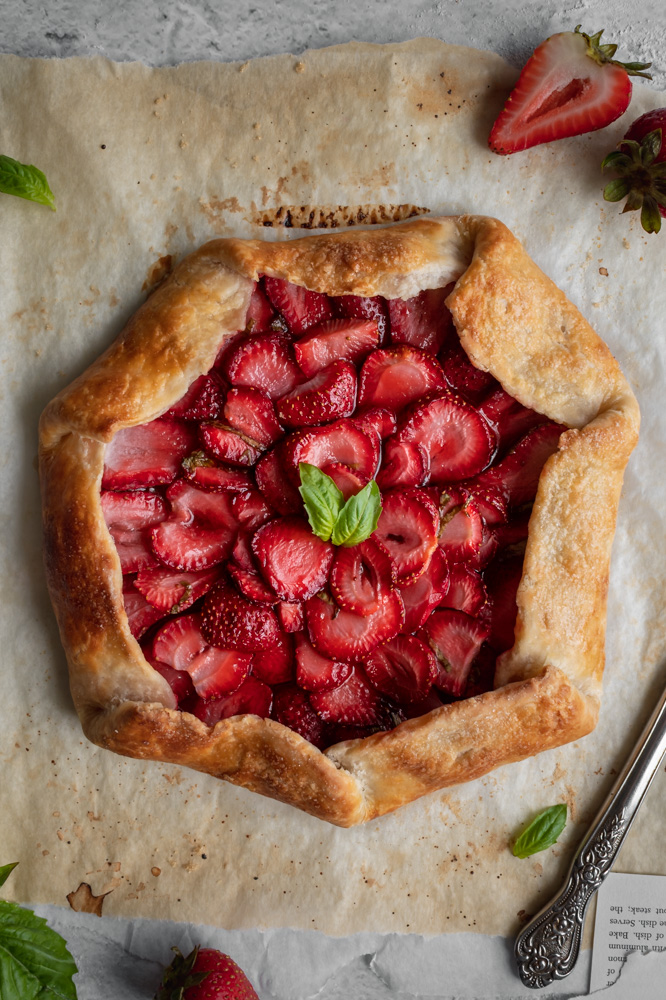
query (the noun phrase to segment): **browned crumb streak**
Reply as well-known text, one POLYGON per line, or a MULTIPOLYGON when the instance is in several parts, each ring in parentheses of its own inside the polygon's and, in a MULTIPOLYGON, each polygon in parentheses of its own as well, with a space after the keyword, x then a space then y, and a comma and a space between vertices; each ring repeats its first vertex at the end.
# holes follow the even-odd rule
POLYGON ((274 227, 313 229, 329 229, 359 225, 380 224, 400 221, 430 213, 428 208, 409 204, 391 205, 373 205, 368 204, 359 206, 329 206, 315 207, 307 205, 299 206, 281 206, 275 209, 268 209, 256 214, 250 221, 268 228, 274 227))

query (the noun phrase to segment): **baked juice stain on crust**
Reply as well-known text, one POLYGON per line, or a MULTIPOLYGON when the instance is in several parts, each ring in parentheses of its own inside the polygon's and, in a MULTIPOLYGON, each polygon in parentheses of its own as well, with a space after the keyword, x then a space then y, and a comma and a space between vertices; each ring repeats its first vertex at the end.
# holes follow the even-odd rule
POLYGON ((277 227, 309 229, 329 229, 396 222, 430 213, 428 208, 411 204, 385 205, 364 204, 357 206, 334 206, 286 205, 257 212, 249 221, 267 228, 277 227))

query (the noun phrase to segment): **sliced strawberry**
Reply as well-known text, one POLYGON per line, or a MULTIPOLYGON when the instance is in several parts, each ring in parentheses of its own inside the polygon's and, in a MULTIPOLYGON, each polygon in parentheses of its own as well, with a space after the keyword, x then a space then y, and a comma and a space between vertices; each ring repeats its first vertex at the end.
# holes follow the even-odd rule
POLYGON ((284 683, 293 679, 295 667, 294 644, 293 636, 282 632, 273 646, 269 649, 253 653, 252 661, 252 672, 255 677, 269 685, 284 683))
POLYGON ((493 530, 497 542, 498 548, 503 549, 509 546, 517 545, 525 541, 528 537, 529 523, 532 511, 531 507, 527 509, 522 509, 513 515, 509 523, 496 526, 493 530))
POLYGON ((262 452, 261 444, 227 425, 217 422, 204 422, 199 425, 199 434, 205 450, 221 462, 225 462, 235 465, 248 467, 254 465, 262 452))
POLYGON ((197 694, 204 698, 228 694, 237 689, 248 674, 251 663, 251 657, 238 651, 213 647, 204 638, 201 632, 199 615, 190 614, 171 621, 156 634, 152 648, 152 654, 155 659, 179 670, 185 670, 191 677, 197 694))
POLYGON ((345 501, 351 496, 355 495, 370 481, 367 477, 357 472, 353 471, 346 466, 339 463, 331 463, 323 467, 322 471, 330 477, 335 483, 342 493, 345 501))
POLYGON ((357 412, 353 419, 354 424, 366 433, 373 431, 383 440, 393 434, 397 427, 397 420, 395 412, 384 407, 373 406, 357 412))
POLYGON ((407 718, 417 718, 422 716, 441 707, 444 703, 437 691, 433 686, 425 698, 417 702, 404 706, 403 709, 407 718))
POLYGON ((261 282, 257 282, 254 287, 251 298, 246 318, 246 330, 251 333, 257 333, 268 332, 271 328, 271 324, 275 316, 274 310, 262 287, 261 282))
POLYGON ((274 605, 277 601, 277 596, 256 571, 246 569, 231 561, 227 567, 229 575, 243 595, 249 600, 262 604, 274 605))
POLYGON ((332 298, 336 313, 340 316, 367 320, 375 322, 377 326, 380 346, 384 345, 388 339, 388 309, 386 300, 380 296, 368 297, 363 297, 355 295, 344 295, 332 298))
POLYGON ((284 631, 288 633, 295 633, 303 630, 305 626, 303 604, 300 602, 279 602, 276 609, 280 623, 284 631))
POLYGON ((540 475, 545 462, 558 448, 562 427, 551 422, 534 428, 521 438, 502 461, 476 478, 476 484, 482 486, 495 486, 503 490, 511 506, 519 506, 533 500, 536 495, 540 475))
POLYGON ((517 613, 516 598, 517 590, 522 576, 523 556, 495 559, 486 572, 485 581, 488 593, 487 613, 483 616, 489 623, 490 629, 487 640, 497 654, 513 647, 515 641, 514 632, 517 613))
POLYGON ((350 663, 331 659, 317 652, 303 633, 296 635, 296 678, 299 686, 309 691, 320 691, 339 686, 351 674, 352 668, 350 663))
POLYGON ((222 412, 226 387, 220 375, 216 371, 211 371, 195 380, 182 398, 167 411, 167 415, 187 420, 195 420, 216 419, 222 412))
POLYGON ((277 643, 281 634, 277 618, 272 608, 248 601, 226 584, 220 584, 205 597, 201 614, 201 629, 204 636, 211 644, 224 648, 252 652, 269 649, 277 643))
POLYGON ((297 385, 303 378, 301 371, 293 358, 290 342, 283 334, 274 332, 253 335, 244 337, 227 357, 224 366, 225 373, 233 386, 247 386, 256 388, 264 392, 273 400, 278 399, 297 385))
POLYGON ((397 412, 416 400, 429 393, 445 386, 444 374, 436 359, 420 350, 408 345, 374 351, 365 361, 360 372, 358 402, 359 406, 376 406, 388 408, 397 412))
POLYGON ((417 347, 430 354, 437 355, 441 348, 455 333, 452 315, 444 303, 453 288, 453 283, 442 288, 426 289, 408 300, 396 299, 388 300, 391 332, 391 339, 394 344, 402 343, 417 347))
POLYGON ((488 626, 480 621, 460 611, 447 609, 434 612, 421 631, 422 637, 428 642, 438 661, 438 675, 434 682, 439 689, 455 697, 460 696, 464 690, 472 663, 488 635, 488 626))
POLYGON ((455 563, 450 567, 449 580, 449 587, 446 595, 441 603, 442 607, 460 610, 471 616, 476 616, 487 601, 487 593, 480 575, 463 563, 455 563))
POLYGON ((420 701, 426 697, 434 680, 438 675, 437 662, 429 646, 417 637, 409 635, 398 635, 376 648, 364 662, 364 669, 371 684, 382 694, 399 703, 411 703, 420 701))
POLYGON ((497 384, 495 378, 489 373, 474 366, 458 340, 440 357, 446 379, 452 389, 474 404, 478 403, 497 384))
POLYGON ((123 429, 117 432, 106 448, 104 470, 102 480, 102 489, 124 490, 155 486, 172 482, 177 476, 182 461, 191 450, 194 444, 193 432, 189 427, 170 417, 161 417, 148 423, 123 429))
POLYGON ((272 688, 250 676, 241 685, 238 689, 231 694, 224 697, 205 699, 198 699, 192 710, 193 714, 208 726, 213 726, 221 720, 238 715, 250 714, 265 718, 270 716, 273 698, 272 688))
POLYGON ((502 453, 532 428, 547 421, 546 417, 522 405, 505 391, 500 385, 484 400, 478 408, 480 412, 497 434, 498 450, 502 453))
POLYGON ((294 344, 294 353, 301 370, 310 378, 322 369, 339 359, 346 359, 356 364, 372 350, 378 346, 379 338, 377 323, 371 320, 341 319, 332 319, 310 330, 294 344))
POLYGON ((495 446, 493 435, 487 423, 472 406, 453 394, 446 393, 415 407, 398 435, 400 441, 421 445, 429 453, 431 480, 437 483, 453 482, 474 475, 486 467, 491 460, 495 446))
POLYGON ((178 706, 180 707, 181 703, 195 694, 195 690, 190 675, 185 671, 181 670, 177 670, 164 663, 147 658, 151 665, 167 682, 170 686, 174 694, 178 706))
POLYGON ((206 569, 226 559, 234 543, 237 525, 233 519, 231 506, 233 494, 208 492, 197 488, 182 479, 168 488, 167 497, 173 509, 169 518, 151 529, 151 544, 155 553, 163 564, 179 570, 194 571, 206 569))
POLYGON ((197 572, 185 572, 162 567, 145 569, 138 573, 135 582, 136 589, 155 607, 171 614, 184 610, 205 594, 219 578, 220 572, 218 567, 197 572))
POLYGON ((398 583, 402 585, 417 578, 426 569, 431 556, 437 546, 437 534, 439 519, 436 512, 414 492, 408 489, 397 489, 384 494, 382 500, 382 511, 373 537, 380 541, 388 551, 394 564, 398 583))
POLYGON ((291 729, 320 749, 324 749, 327 744, 327 729, 325 724, 313 708, 306 693, 294 684, 289 684, 275 690, 271 717, 283 725, 291 729))
MULTIPOLYGON (((284 448, 278 445, 262 456, 255 467, 255 477, 260 491, 271 507, 281 514, 295 514, 303 509, 302 501, 297 489, 289 480, 285 472, 286 461, 284 448)), ((292 476, 296 473, 292 466, 292 476)))
POLYGON ((354 410, 356 399, 356 369, 350 361, 338 360, 321 370, 308 381, 299 385, 277 401, 277 413, 282 424, 288 427, 310 426, 335 420, 351 415, 354 410))
POLYGON ((409 443, 392 436, 384 442, 382 462, 377 478, 378 485, 382 491, 398 486, 419 486, 428 481, 430 473, 430 457, 425 448, 419 444, 409 443))
POLYGON ((219 464, 213 459, 202 451, 198 450, 189 455, 182 463, 183 472, 186 478, 193 484, 205 490, 238 492, 248 490, 252 485, 251 474, 246 470, 219 464))
POLYGON ((471 698, 490 691, 494 689, 494 678, 497 656, 488 643, 484 642, 477 656, 473 662, 468 676, 464 694, 465 698, 471 698))
POLYGON ((472 497, 465 497, 461 490, 450 488, 442 493, 440 505, 440 523, 438 544, 444 551, 449 562, 454 563, 474 558, 479 552, 483 537, 483 522, 475 501, 472 497))
POLYGON ((230 506, 231 518, 247 531, 254 531, 275 516, 275 512, 266 502, 262 493, 256 489, 251 489, 240 493, 236 493, 231 497, 230 506))
POLYGON ((124 578, 123 583, 123 601, 130 631, 134 638, 138 639, 153 625, 164 617, 164 612, 148 603, 143 596, 134 587, 132 579, 124 578))
POLYGON ((495 529, 487 527, 485 522, 482 527, 482 537, 480 545, 476 553, 469 557, 467 564, 470 568, 479 571, 485 568, 494 557, 499 548, 499 544, 495 533, 495 529))
POLYGON ((157 564, 157 560, 150 547, 150 529, 165 519, 168 511, 167 505, 160 495, 146 491, 115 492, 102 490, 101 495, 101 506, 105 521, 114 541, 119 557, 123 574, 134 572, 157 564))
MULTIPOLYGON (((505 493, 497 486, 479 484, 473 479, 459 485, 463 495, 470 496, 473 500, 486 525, 493 527, 497 525, 506 523, 508 516, 508 505, 505 493)), ((443 491, 447 494, 454 493, 453 489, 443 491)))
POLYGON ((425 623, 430 615, 445 598, 449 584, 449 571, 447 561, 444 553, 440 548, 436 548, 432 555, 425 571, 413 581, 400 587, 400 591, 405 609, 405 622, 402 631, 406 633, 413 632, 425 623))
POLYGON ((263 576, 281 600, 288 601, 304 600, 318 592, 326 582, 334 555, 333 546, 314 535, 308 523, 300 517, 286 517, 273 520, 264 525, 255 533, 252 543, 252 548, 263 576))
POLYGON ((322 293, 312 291, 279 278, 266 276, 264 282, 267 295, 273 305, 284 317, 290 330, 298 337, 310 328, 332 318, 333 310, 327 296, 322 293))
POLYGON ((349 420, 340 420, 323 427, 296 432, 288 437, 285 442, 284 456, 294 482, 300 482, 298 466, 301 461, 321 468, 332 463, 340 463, 370 479, 374 478, 379 460, 379 449, 378 442, 361 431, 349 420))
POLYGON ((273 403, 266 393, 254 387, 241 386, 233 388, 228 392, 224 406, 224 418, 230 426, 264 447, 269 447, 285 434, 277 419, 273 403))
POLYGON ((330 574, 330 584, 331 592, 339 607, 358 615, 366 616, 376 612, 394 585, 394 571, 391 557, 382 544, 372 536, 355 546, 336 548, 330 574))
POLYGON ((310 598, 305 605, 306 621, 311 642, 320 653, 334 660, 343 661, 360 659, 382 642, 386 641, 402 629, 404 618, 404 610, 398 590, 393 590, 385 597, 378 610, 367 616, 361 616, 339 609, 334 602, 319 595, 310 598))
POLYGON ((380 725, 385 724, 389 711, 386 701, 369 683, 361 668, 357 666, 341 685, 324 691, 313 692, 310 696, 310 702, 317 713, 324 721, 358 725, 380 725))
POLYGON ((240 567, 251 573, 257 573, 257 567, 251 545, 252 536, 253 532, 245 529, 238 532, 232 551, 232 556, 235 563, 240 567))

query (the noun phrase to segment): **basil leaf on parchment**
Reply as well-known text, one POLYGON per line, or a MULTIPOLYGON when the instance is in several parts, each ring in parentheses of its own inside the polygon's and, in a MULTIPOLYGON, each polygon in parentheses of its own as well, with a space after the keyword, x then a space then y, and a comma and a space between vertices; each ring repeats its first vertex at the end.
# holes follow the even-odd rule
POLYGON ((513 846, 513 854, 519 858, 525 858, 544 850, 554 845, 565 827, 567 818, 567 804, 558 804, 545 809, 536 816, 516 840, 513 846))
POLYGON ((44 205, 55 211, 55 199, 44 173, 33 165, 23 164, 7 155, 0 155, 0 192, 19 197, 44 205))

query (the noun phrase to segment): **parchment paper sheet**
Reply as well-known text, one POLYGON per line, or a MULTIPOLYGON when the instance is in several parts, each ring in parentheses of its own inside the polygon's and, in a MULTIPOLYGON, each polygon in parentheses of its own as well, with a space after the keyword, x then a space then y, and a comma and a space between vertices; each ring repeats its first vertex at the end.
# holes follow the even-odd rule
MULTIPOLYGON (((0 151, 45 169, 58 203, 57 214, 18 199, 0 197, 0 329, 2 336, 1 618, 3 684, 0 702, 2 778, 0 837, 4 859, 22 862, 5 889, 19 900, 61 904, 84 881, 104 900, 104 914, 166 918, 233 928, 303 928, 338 935, 366 931, 435 934, 453 930, 508 934, 547 898, 660 691, 664 677, 664 503, 665 235, 646 237, 637 220, 602 202, 599 164, 637 114, 666 103, 665 96, 639 84, 625 124, 507 158, 490 154, 485 139, 516 74, 495 55, 421 39, 395 46, 351 45, 233 65, 202 63, 160 70, 98 59, 47 61, 0 57, 0 151), (342 831, 280 804, 184 769, 116 757, 85 742, 69 699, 65 663, 42 577, 35 427, 41 407, 109 344, 172 256, 178 257, 215 234, 291 236, 297 231, 263 224, 289 216, 298 222, 323 205, 328 222, 379 219, 407 216, 414 206, 445 214, 469 211, 498 216, 514 230, 537 262, 584 312, 618 357, 643 406, 644 432, 627 474, 613 556, 604 703, 597 731, 578 743, 499 770, 479 782, 434 795, 360 828, 342 831), (569 803, 571 820, 558 846, 521 862, 508 851, 512 836, 533 813, 559 800, 569 803)), ((624 850, 620 869, 666 873, 664 778, 660 777, 624 850)))

